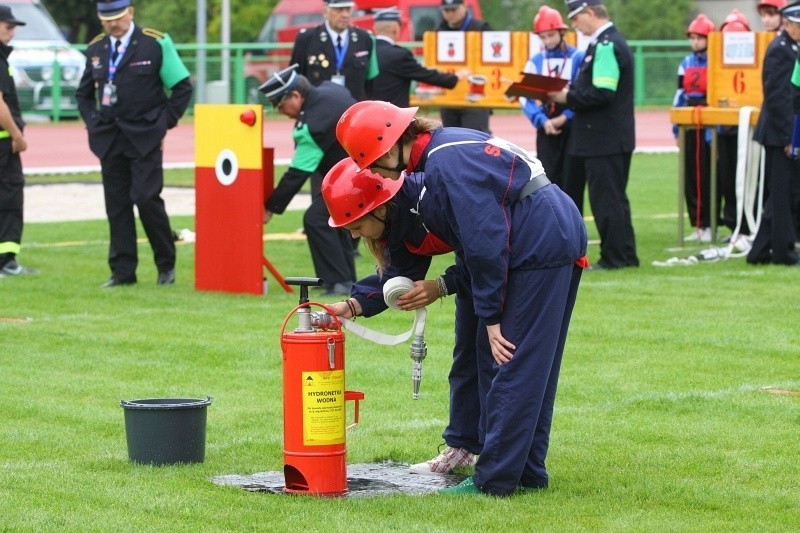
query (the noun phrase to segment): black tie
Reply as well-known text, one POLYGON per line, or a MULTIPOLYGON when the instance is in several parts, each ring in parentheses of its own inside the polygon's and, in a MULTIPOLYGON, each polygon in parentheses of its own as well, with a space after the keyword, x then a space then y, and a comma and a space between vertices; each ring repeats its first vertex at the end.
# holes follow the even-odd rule
POLYGON ((121 44, 121 40, 117 39, 114 45, 114 50, 111 57, 111 61, 112 63, 116 62, 117 58, 119 54, 119 48, 121 44))
POLYGON ((342 38, 340 33, 337 37, 336 43, 337 49, 340 53, 342 49, 342 38))

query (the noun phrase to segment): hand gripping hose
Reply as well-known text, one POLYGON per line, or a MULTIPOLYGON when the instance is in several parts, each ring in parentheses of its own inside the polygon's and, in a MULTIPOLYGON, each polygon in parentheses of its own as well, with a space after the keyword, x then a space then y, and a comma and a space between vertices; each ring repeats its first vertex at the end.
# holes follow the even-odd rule
MULTIPOLYGON (((412 398, 418 399, 422 373, 422 360, 427 356, 427 350, 424 338, 424 330, 426 318, 426 307, 416 310, 412 328, 407 332, 397 335, 390 335, 375 331, 358 324, 349 319, 340 318, 345 329, 363 338, 382 345, 395 345, 406 341, 413 335, 413 339, 410 349, 410 354, 412 361, 412 385, 413 389, 412 398)), ((414 284, 410 279, 403 277, 396 277, 387 281, 384 287, 384 300, 390 308, 398 309, 397 298, 414 288, 414 284)))

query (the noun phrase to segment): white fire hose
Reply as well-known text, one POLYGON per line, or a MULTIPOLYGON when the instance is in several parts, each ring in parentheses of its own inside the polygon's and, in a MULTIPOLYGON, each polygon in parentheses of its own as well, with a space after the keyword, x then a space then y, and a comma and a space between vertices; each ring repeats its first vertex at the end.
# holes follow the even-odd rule
POLYGON ((762 145, 752 140, 752 129, 749 124, 751 115, 757 108, 744 105, 739 111, 737 146, 737 160, 735 180, 736 208, 736 225, 727 245, 720 247, 712 247, 702 250, 697 254, 683 258, 673 257, 664 261, 653 260, 651 264, 659 267, 681 265, 695 265, 702 261, 713 262, 730 258, 746 256, 751 247, 762 218, 764 189, 765 184, 764 167, 765 158, 762 145), (752 236, 746 236, 741 234, 743 221, 747 222, 752 236))
MULTIPOLYGON (((416 309, 413 325, 410 330, 398 335, 390 335, 373 330, 356 323, 352 320, 340 317, 343 327, 349 331, 363 338, 382 345, 397 345, 414 336, 410 349, 410 354, 412 361, 412 373, 413 399, 418 399, 422 373, 422 360, 427 356, 427 350, 424 338, 424 330, 426 318, 426 308, 416 309)), ((409 278, 401 277, 396 277, 387 281, 383 290, 385 303, 391 308, 398 309, 397 298, 414 288, 414 284, 409 278)))

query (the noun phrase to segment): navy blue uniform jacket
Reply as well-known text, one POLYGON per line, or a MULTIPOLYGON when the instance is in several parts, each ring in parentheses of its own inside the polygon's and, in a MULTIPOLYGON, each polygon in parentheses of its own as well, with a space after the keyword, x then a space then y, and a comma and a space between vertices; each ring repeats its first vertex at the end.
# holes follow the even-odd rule
POLYGON ((171 87, 164 87, 160 75, 162 64, 162 49, 151 29, 145 32, 136 25, 128 46, 117 68, 114 80, 117 89, 118 103, 111 107, 99 105, 104 85, 108 79, 110 38, 106 36, 91 43, 85 52, 87 64, 76 95, 78 107, 88 129, 90 149, 102 160, 120 131, 143 157, 160 145, 168 129, 174 127, 187 108, 192 92, 192 86, 188 76, 171 87), (168 97, 166 89, 171 90, 168 97))
POLYGON ((281 214, 308 178, 312 175, 312 198, 321 194, 320 188, 323 177, 336 163, 347 157, 347 153, 341 146, 335 136, 336 125, 340 117, 355 101, 345 88, 331 82, 324 82, 318 87, 311 87, 306 97, 294 127, 295 153, 292 161, 267 202, 265 207, 271 212, 281 214))
POLYGON ((413 171, 424 172, 423 189, 419 191, 416 209, 422 217, 425 227, 455 249, 456 254, 462 257, 469 273, 476 314, 490 324, 499 323, 506 298, 506 284, 510 270, 521 270, 555 268, 576 262, 585 255, 587 239, 585 225, 572 200, 555 185, 547 185, 519 202, 520 189, 532 178, 543 173, 542 164, 511 143, 476 130, 457 128, 445 128, 434 131, 413 171))
MULTIPOLYGON (((389 279, 400 276, 415 280, 424 280, 432 260, 432 256, 452 252, 452 246, 441 241, 438 235, 432 235, 424 225, 423 220, 417 211, 420 191, 422 191, 424 175, 420 173, 413 173, 406 176, 401 188, 391 201, 391 213, 387 222, 388 233, 386 247, 388 265, 382 276, 371 275, 355 283, 352 294, 361 304, 363 316, 369 317, 388 309, 383 297, 383 286, 389 279), (431 240, 435 241, 437 245, 435 250, 425 244, 431 240)), ((443 275, 449 294, 460 292, 464 274, 454 265, 449 267, 443 275)))
POLYGON ((782 147, 788 146, 791 142, 794 119, 792 100, 792 89, 791 78, 798 52, 798 45, 787 35, 785 31, 781 31, 769 45, 765 55, 762 75, 764 98, 759 117, 753 136, 754 140, 765 146, 782 147))
POLYGON ((399 107, 409 107, 410 101, 409 96, 411 80, 451 89, 458 83, 458 77, 454 74, 443 73, 435 69, 429 69, 421 65, 414 57, 411 51, 407 49, 382 39, 378 38, 376 44, 379 72, 368 92, 370 99, 375 100, 387 101, 399 107))
MULTIPOLYGON (((329 81, 337 73, 335 48, 324 23, 319 26, 302 31, 297 35, 291 55, 290 64, 299 64, 298 73, 305 75, 313 85, 318 85, 325 81, 329 81)), ((373 67, 377 65, 374 55, 374 41, 372 35, 364 29, 351 27, 348 30, 348 41, 341 72, 345 77, 345 86, 357 101, 365 100, 367 96, 367 83, 376 76, 373 67)))
POLYGON ((600 34, 596 43, 591 44, 587 50, 577 78, 573 80, 568 93, 567 106, 576 112, 572 124, 572 130, 567 149, 569 155, 585 157, 592 157, 634 152, 635 144, 635 129, 633 99, 634 81, 632 55, 626 41, 613 24, 600 34), (598 44, 611 44, 619 70, 619 75, 616 91, 596 87, 594 83, 595 52, 598 44))

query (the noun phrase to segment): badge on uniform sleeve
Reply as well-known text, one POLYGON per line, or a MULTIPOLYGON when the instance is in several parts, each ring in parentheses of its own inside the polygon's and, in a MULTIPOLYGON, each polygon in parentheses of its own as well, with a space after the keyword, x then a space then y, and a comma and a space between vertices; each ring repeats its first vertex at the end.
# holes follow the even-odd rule
POLYGON ((93 69, 100 69, 101 67, 100 57, 98 56, 92 56, 91 59, 91 64, 93 69))

